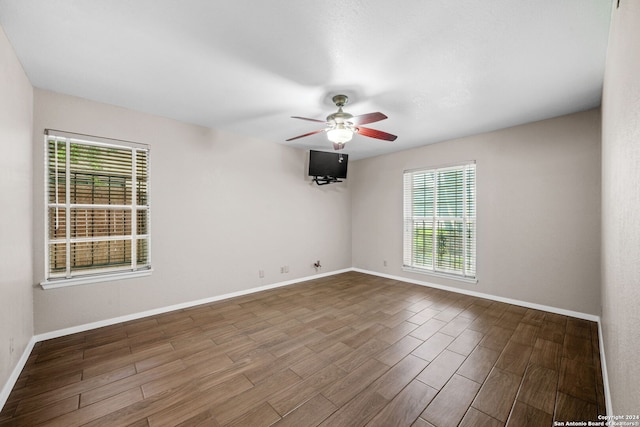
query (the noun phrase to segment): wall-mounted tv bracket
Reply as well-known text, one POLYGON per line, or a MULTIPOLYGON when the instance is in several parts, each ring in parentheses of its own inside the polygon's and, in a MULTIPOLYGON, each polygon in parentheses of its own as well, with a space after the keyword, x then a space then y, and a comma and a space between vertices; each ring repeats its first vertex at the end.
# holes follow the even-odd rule
POLYGON ((326 184, 344 182, 334 177, 326 176, 322 177, 316 176, 312 180, 318 185, 328 185, 326 184))

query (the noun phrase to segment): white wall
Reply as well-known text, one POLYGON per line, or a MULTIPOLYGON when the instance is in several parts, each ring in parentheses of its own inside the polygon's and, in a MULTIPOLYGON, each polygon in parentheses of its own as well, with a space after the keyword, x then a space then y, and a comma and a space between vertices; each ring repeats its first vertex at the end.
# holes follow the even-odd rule
POLYGON ((0 28, 0 218, 0 384, 6 383, 33 334, 32 272, 32 134, 33 89, 2 29, 0 28), (9 351, 13 344, 13 352, 9 351))
POLYGON ((423 147, 389 155, 357 161, 350 166, 350 185, 352 193, 353 235, 353 267, 433 283, 595 315, 600 313, 599 263, 600 225, 600 115, 598 109, 423 147), (478 238, 477 243, 477 284, 470 284, 426 275, 404 272, 402 268, 402 175, 404 170, 457 163, 476 159, 477 167, 478 238))
POLYGON ((627 414, 638 415, 640 409, 640 209, 640 1, 622 0, 619 9, 613 9, 605 77, 602 109, 603 113, 602 152, 602 293, 603 308, 602 317, 604 344, 614 414, 627 414))
POLYGON ((151 217, 153 274, 149 277, 48 290, 34 290, 35 332, 41 333, 252 288, 317 274, 312 264, 320 259, 323 273, 351 267, 350 191, 347 182, 319 188, 305 176, 306 152, 265 141, 248 138, 69 96, 36 89, 34 105, 34 231, 35 283, 44 279, 43 132, 47 128, 151 144, 151 217), (289 265, 289 274, 280 274, 280 267, 289 265), (265 278, 259 278, 258 270, 264 270, 265 278))

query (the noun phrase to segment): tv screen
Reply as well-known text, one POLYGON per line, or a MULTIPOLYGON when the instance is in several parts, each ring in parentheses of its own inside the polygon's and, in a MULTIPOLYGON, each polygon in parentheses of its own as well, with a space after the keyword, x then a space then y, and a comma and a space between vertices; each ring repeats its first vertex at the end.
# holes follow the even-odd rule
POLYGON ((347 178, 348 155, 344 154, 311 150, 310 149, 309 168, 308 176, 320 177, 347 178))

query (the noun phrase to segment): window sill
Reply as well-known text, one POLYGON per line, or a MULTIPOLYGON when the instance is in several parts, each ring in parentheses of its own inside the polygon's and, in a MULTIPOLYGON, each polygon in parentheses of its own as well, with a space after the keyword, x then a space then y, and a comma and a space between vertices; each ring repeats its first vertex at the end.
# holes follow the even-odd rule
POLYGON ((402 270, 404 271, 442 278, 473 284, 477 284, 478 282, 477 278, 473 278, 439 272, 430 271, 414 267, 404 266, 403 265, 402 270))
POLYGON ((40 285, 44 290, 54 289, 102 282, 119 280, 150 276, 153 270, 151 269, 144 269, 146 270, 124 272, 100 275, 86 276, 67 279, 55 279, 41 282, 40 285))

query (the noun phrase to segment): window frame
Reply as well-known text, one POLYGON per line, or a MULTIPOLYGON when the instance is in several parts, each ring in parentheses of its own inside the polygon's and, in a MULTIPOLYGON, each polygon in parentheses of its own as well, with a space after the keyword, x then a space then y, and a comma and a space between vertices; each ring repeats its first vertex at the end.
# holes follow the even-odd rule
MULTIPOLYGON (((39 285, 44 289, 48 289, 146 276, 152 274, 150 203, 150 147, 146 144, 55 130, 45 128, 44 140, 44 279, 39 285), (96 147, 102 149, 114 149, 122 153, 130 152, 130 172, 125 176, 119 176, 125 184, 125 199, 123 203, 111 203, 111 195, 108 204, 71 202, 70 189, 73 185, 71 177, 72 171, 71 162, 72 144, 79 146, 81 151, 96 147), (96 209, 104 211, 110 216, 118 213, 129 218, 121 223, 123 232, 99 236, 94 235, 95 230, 91 228, 91 236, 71 236, 71 216, 71 209, 89 211, 96 209), (122 241, 127 252, 122 259, 126 262, 100 268, 93 263, 84 267, 71 266, 71 247, 76 244, 88 243, 93 244, 122 241), (50 142, 53 138, 57 141, 55 151, 59 149, 57 144, 65 144, 64 154, 63 175, 65 177, 63 203, 55 197, 52 203, 51 183, 50 142), (51 263, 51 247, 56 244, 64 246, 66 265, 63 272, 54 272, 51 263), (58 221, 52 214, 52 209, 64 211, 64 237, 51 238, 51 223, 58 221), (146 257, 141 264, 138 255, 138 241, 146 241, 146 245, 143 249, 146 257), (141 170, 139 157, 147 163, 142 167, 147 179, 139 182, 137 174, 141 170), (138 234, 138 224, 145 227, 146 234, 138 234), (139 193, 138 185, 143 185, 145 193, 139 193), (126 188, 127 179, 131 181, 131 188, 126 188), (142 223, 138 215, 143 212, 142 223), (144 200, 139 200, 140 194, 144 195, 144 200), (129 203, 125 200, 129 195, 129 203)), ((56 168, 54 172, 56 193, 59 193, 58 177, 60 176, 58 158, 53 162, 56 168)), ((112 188, 111 184, 107 186, 109 195, 112 188)), ((96 160, 88 156, 82 160, 96 160)), ((103 178, 111 172, 107 171, 103 178)))
POLYGON ((402 269, 406 271, 424 274, 471 283, 477 283, 477 170, 475 161, 465 161, 467 162, 407 170, 403 171, 403 264, 402 269), (460 270, 441 268, 437 266, 436 257, 436 249, 439 230, 438 226, 439 222, 461 223, 462 266, 460 270), (462 205, 463 209, 462 215, 448 216, 440 215, 438 211, 438 175, 452 171, 462 171, 463 180, 461 185, 463 197, 462 205), (414 176, 422 175, 425 182, 427 174, 433 174, 432 214, 416 215, 414 210, 415 198, 414 176), (418 263, 415 254, 416 221, 431 223, 431 266, 418 263), (472 206, 468 204, 468 197, 470 193, 473 198, 472 206), (472 182, 468 182, 468 173, 471 169, 472 173, 472 182), (472 235, 466 237, 470 230, 472 235))

